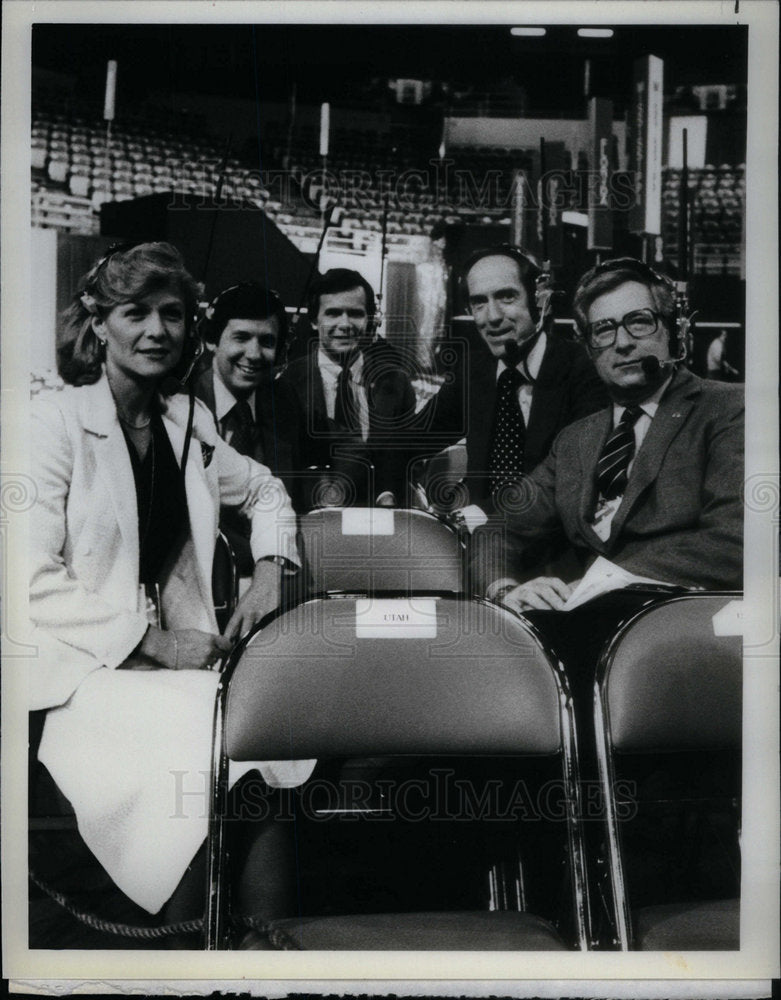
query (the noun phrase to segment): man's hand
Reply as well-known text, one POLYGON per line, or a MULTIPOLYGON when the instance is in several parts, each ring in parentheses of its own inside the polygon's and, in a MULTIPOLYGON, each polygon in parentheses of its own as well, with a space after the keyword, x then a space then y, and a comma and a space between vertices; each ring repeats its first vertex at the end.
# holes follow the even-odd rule
POLYGON ((234 642, 251 630, 263 617, 278 607, 281 599, 281 585, 282 567, 271 561, 262 559, 255 563, 252 582, 238 604, 224 632, 225 637, 234 642))
POLYGON ((499 599, 499 603, 513 611, 520 612, 531 610, 562 610, 565 602, 574 589, 574 584, 564 583, 561 579, 553 577, 538 577, 519 585, 505 592, 499 599))

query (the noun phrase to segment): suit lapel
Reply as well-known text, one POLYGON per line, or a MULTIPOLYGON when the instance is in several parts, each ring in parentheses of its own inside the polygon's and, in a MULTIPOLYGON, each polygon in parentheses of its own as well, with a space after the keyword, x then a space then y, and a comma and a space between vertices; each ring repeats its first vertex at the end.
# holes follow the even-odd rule
POLYGON ((307 411, 311 413, 314 427, 328 427, 328 421, 324 390, 320 370, 316 360, 316 353, 311 353, 307 361, 306 368, 306 378, 304 388, 307 405, 307 411))
POLYGON ((612 429, 612 405, 590 417, 580 436, 580 459, 581 487, 579 513, 580 530, 591 546, 601 551, 606 550, 606 543, 602 541, 594 531, 591 525, 597 502, 596 475, 597 464, 604 444, 612 429))
MULTIPOLYGON (((200 443, 214 444, 216 435, 202 428, 196 414, 185 474, 185 483, 192 540, 199 572, 198 582, 205 605, 209 606, 211 602, 211 579, 213 552, 218 523, 218 510, 207 482, 200 443)), ((163 416, 163 422, 178 464, 181 466, 188 412, 188 402, 185 397, 178 395, 168 399, 163 416)))
POLYGON ((106 376, 96 383, 85 387, 80 397, 80 421, 85 430, 93 439, 96 458, 96 467, 111 500, 122 539, 130 564, 137 571, 139 559, 138 510, 132 467, 126 441, 117 416, 116 408, 106 376))
POLYGON ((496 361, 492 358, 493 364, 479 367, 469 379, 467 420, 468 454, 470 458, 471 472, 480 475, 487 475, 490 445, 494 422, 497 390, 496 361), (484 419, 479 419, 479 415, 484 415, 484 419))
POLYGON ((644 490, 656 479, 665 455, 672 441, 683 426, 701 390, 697 384, 692 382, 686 373, 678 372, 662 398, 635 459, 624 496, 612 523, 610 540, 617 537, 633 506, 644 490))
POLYGON ((552 337, 548 336, 542 362, 532 392, 532 402, 526 432, 526 453, 532 455, 538 455, 542 452, 543 443, 549 439, 558 424, 562 389, 561 364, 556 342, 552 337))

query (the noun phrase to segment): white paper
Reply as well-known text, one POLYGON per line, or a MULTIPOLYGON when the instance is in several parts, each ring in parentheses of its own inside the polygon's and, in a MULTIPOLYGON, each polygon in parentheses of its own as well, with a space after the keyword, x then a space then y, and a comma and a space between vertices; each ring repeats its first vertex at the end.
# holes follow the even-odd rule
POLYGON ((389 508, 355 508, 347 508, 342 511, 342 522, 341 529, 343 535, 394 535, 394 510, 389 508))
POLYGON ((414 598, 412 599, 363 599, 356 601, 356 638, 437 638, 436 600, 432 598, 414 598))
POLYGON ((730 602, 712 617, 714 636, 744 635, 744 620, 745 614, 744 603, 741 599, 730 602))
POLYGON ((589 568, 565 603, 562 610, 569 611, 602 594, 634 584, 641 583, 661 585, 664 582, 635 575, 606 559, 600 555, 589 568))

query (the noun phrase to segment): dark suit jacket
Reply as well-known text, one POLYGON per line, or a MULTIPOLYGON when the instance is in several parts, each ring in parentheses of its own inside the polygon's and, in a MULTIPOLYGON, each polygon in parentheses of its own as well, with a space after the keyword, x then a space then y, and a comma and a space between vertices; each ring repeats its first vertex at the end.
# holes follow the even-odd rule
POLYGON ((346 435, 328 418, 322 379, 317 362, 317 344, 307 357, 290 362, 280 379, 296 398, 298 413, 297 437, 302 469, 313 467, 345 476, 354 487, 346 502, 353 505, 371 505, 380 493, 389 489, 403 506, 406 498, 406 477, 410 429, 415 409, 415 392, 395 350, 379 342, 364 350, 364 377, 369 409, 369 430, 367 442, 346 435))
MULTIPOLYGON (((301 467, 297 449, 297 437, 293 431, 296 421, 296 405, 287 388, 270 373, 255 392, 256 448, 251 457, 270 468, 282 480, 295 508, 297 485, 296 472, 301 467)), ((249 545, 249 521, 235 510, 226 509, 221 512, 220 528, 230 541, 237 559, 241 576, 252 573, 252 562, 249 545)), ((212 367, 208 366, 198 377, 195 384, 195 395, 205 403, 217 421, 212 367)))
MULTIPOLYGON (((453 443, 466 434, 467 470, 470 502, 489 508, 490 493, 488 467, 497 392, 497 361, 486 349, 472 353, 464 379, 445 386, 431 401, 421 416, 421 422, 428 422, 427 442, 434 451, 453 443)), ((524 472, 529 473, 547 456, 558 432, 572 422, 603 407, 607 402, 607 393, 583 347, 578 344, 549 333, 538 376, 533 388, 531 409, 527 426, 524 453, 524 472)))
POLYGON ((596 505, 596 467, 601 450, 612 426, 612 407, 567 426, 559 435, 549 456, 525 481, 523 510, 507 515, 508 539, 505 570, 519 579, 535 575, 528 558, 539 538, 563 533, 587 565, 599 554, 635 574, 672 584, 720 589, 742 588, 743 536, 744 404, 742 387, 703 381, 684 369, 678 369, 665 393, 635 459, 624 496, 614 517, 609 538, 602 542, 589 525, 596 505))

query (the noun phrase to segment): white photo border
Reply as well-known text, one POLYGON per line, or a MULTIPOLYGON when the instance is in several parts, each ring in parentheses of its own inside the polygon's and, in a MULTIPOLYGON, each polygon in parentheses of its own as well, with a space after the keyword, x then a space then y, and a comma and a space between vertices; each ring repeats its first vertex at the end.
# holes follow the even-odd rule
POLYGON ((777 280, 778 6, 770 0, 733 2, 649 0, 642 4, 607 2, 397 2, 235 2, 87 0, 12 0, 3 5, 2 208, 2 541, 5 554, 3 609, 2 802, 3 968, 17 990, 57 989, 56 983, 80 981, 85 992, 101 992, 112 984, 164 990, 168 980, 172 992, 200 992, 199 985, 264 993, 274 989, 313 992, 362 992, 467 993, 471 983, 477 994, 560 995, 560 991, 587 995, 592 981, 597 995, 648 994, 653 982, 662 995, 764 996, 768 979, 778 975, 778 576, 779 490, 778 457, 778 285, 777 280), (27 949, 26 764, 26 707, 24 676, 31 663, 20 642, 26 627, 26 567, 26 523, 24 505, 30 443, 27 438, 29 301, 33 293, 30 242, 30 106, 31 24, 63 22, 150 23, 357 22, 365 23, 536 24, 747 24, 749 28, 746 304, 747 435, 744 740, 744 778, 742 947, 739 953, 373 953, 48 951, 27 949), (679 995, 675 980, 692 980, 679 995))

